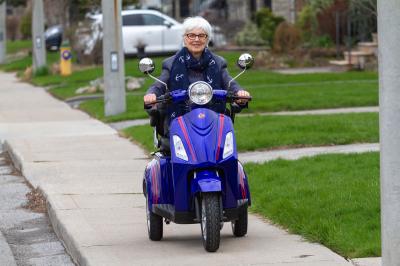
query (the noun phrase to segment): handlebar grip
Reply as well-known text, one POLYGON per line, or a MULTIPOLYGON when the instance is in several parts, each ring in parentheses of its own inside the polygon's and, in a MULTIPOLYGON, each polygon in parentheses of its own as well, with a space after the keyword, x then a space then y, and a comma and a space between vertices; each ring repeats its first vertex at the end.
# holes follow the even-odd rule
POLYGON ((144 102, 144 109, 146 109, 147 110, 152 108, 154 104, 165 102, 171 100, 171 96, 169 94, 165 94, 165 95, 158 96, 156 99, 156 101, 146 104, 144 102))

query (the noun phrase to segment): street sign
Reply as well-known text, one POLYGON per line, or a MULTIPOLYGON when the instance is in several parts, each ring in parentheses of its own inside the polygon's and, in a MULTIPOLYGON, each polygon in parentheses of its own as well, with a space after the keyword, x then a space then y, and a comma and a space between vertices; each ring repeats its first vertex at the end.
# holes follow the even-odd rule
POLYGON ((36 37, 35 41, 36 45, 37 50, 38 49, 41 49, 42 45, 42 42, 40 37, 36 37))
POLYGON ((118 53, 116 52, 111 52, 111 71, 114 72, 118 72, 119 67, 118 66, 118 53))

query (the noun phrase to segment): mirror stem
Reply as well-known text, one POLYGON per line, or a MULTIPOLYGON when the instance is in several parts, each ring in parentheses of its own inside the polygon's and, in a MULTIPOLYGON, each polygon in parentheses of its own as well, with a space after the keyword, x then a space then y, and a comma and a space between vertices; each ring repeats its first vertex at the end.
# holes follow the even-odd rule
POLYGON ((169 91, 167 84, 159 79, 155 77, 149 73, 147 73, 151 78, 161 83, 165 86, 166 90, 166 92, 170 92, 169 91))
POLYGON ((246 71, 246 68, 244 68, 243 71, 242 71, 237 75, 229 81, 228 85, 228 89, 230 89, 231 82, 235 80, 236 79, 246 71))

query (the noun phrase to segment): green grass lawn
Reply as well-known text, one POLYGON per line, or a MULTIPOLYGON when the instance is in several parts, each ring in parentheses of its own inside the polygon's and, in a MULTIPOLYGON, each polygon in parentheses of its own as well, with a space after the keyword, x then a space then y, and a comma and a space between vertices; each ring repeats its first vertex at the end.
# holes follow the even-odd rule
MULTIPOLYGON (((266 116, 240 117, 236 118, 235 129, 238 151, 247 151, 265 149, 272 149, 312 146, 341 145, 355 143, 373 143, 379 141, 378 117, 377 113, 358 113, 353 114, 317 115, 293 116, 266 116)), ((152 128, 146 125, 127 128, 124 130, 125 134, 138 142, 149 151, 154 151, 153 144, 152 128)))
POLYGON ((23 50, 28 50, 32 47, 32 43, 31 40, 17 40, 15 41, 7 41, 6 46, 6 50, 7 54, 14 54, 23 50))
MULTIPOLYGON (((28 56, 11 61, 6 64, 0 65, 0 70, 6 71, 9 72, 21 72, 32 65, 32 57, 33 56, 29 55, 28 56)), ((49 66, 59 60, 59 54, 57 53, 47 53, 47 65, 49 66)), ((43 77, 46 77, 51 79, 53 75, 47 75, 43 77)))
POLYGON ((299 234, 312 241, 319 242, 343 256, 351 258, 380 256, 380 211, 379 188, 379 153, 365 153, 363 154, 339 155, 325 155, 302 159, 294 161, 279 160, 260 165, 256 164, 246 164, 245 168, 247 172, 252 196, 252 211, 262 214, 274 223, 281 225, 293 233, 299 234))
MULTIPOLYGON (((255 112, 314 109, 332 108, 362 106, 378 106, 378 83, 376 73, 363 73, 359 72, 315 74, 285 75, 275 73, 259 71, 249 71, 248 77, 241 82, 242 86, 249 90, 253 97, 250 108, 244 112, 255 112)), ((111 121, 126 120, 147 117, 142 108, 142 98, 137 96, 133 96, 127 95, 128 111, 123 114, 117 116, 105 118, 103 107, 104 104, 102 100, 96 100, 87 102, 82 105, 82 109, 88 112, 95 117, 107 121, 111 121)), ((148 77, 145 86, 136 92, 143 95, 152 81, 148 77)))
MULTIPOLYGON (((237 80, 243 87, 250 91, 253 97, 250 108, 244 112, 254 112, 334 108, 356 106, 378 106, 378 88, 377 73, 369 72, 323 73, 290 75, 286 75, 260 70, 250 70, 237 80)), ((76 71, 70 77, 63 77, 56 75, 39 76, 32 79, 32 83, 38 86, 49 86, 52 94, 61 99, 65 99, 78 96, 75 92, 78 88, 87 86, 89 82, 103 76, 103 69, 100 65, 76 71)), ((142 98, 148 88, 153 82, 150 78, 146 77, 144 86, 133 93, 127 93, 127 112, 116 116, 104 117, 104 103, 102 99, 89 101, 82 104, 81 108, 93 116, 107 122, 142 118, 146 117, 143 107, 142 98)), ((2 65, 2 70, 11 71, 20 71, 31 65, 32 61, 31 56, 2 65)), ((125 76, 145 77, 138 69, 138 58, 125 59, 125 76)), ((235 64, 240 52, 219 52, 220 55, 227 59, 228 68, 233 76, 239 72, 235 64)), ((155 76, 160 75, 162 60, 166 57, 153 57, 156 67, 155 76)), ((49 64, 56 62, 59 58, 58 53, 47 53, 49 64)), ((13 49, 27 44, 15 44, 13 49)))

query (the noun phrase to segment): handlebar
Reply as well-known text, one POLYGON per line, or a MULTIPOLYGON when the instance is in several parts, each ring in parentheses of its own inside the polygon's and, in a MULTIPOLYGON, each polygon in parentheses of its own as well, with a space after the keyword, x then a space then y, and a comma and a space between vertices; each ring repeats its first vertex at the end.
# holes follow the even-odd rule
MULTIPOLYGON (((188 98, 187 93, 186 91, 171 91, 173 92, 168 92, 165 94, 157 97, 156 100, 148 104, 144 104, 144 109, 151 109, 154 104, 161 103, 165 103, 173 101, 177 101, 176 102, 184 100, 188 98)), ((239 96, 235 95, 231 92, 229 92, 225 90, 214 90, 213 93, 213 97, 216 99, 225 100, 230 103, 234 102, 237 100, 243 99, 247 99, 249 101, 253 100, 251 96, 239 96)))

